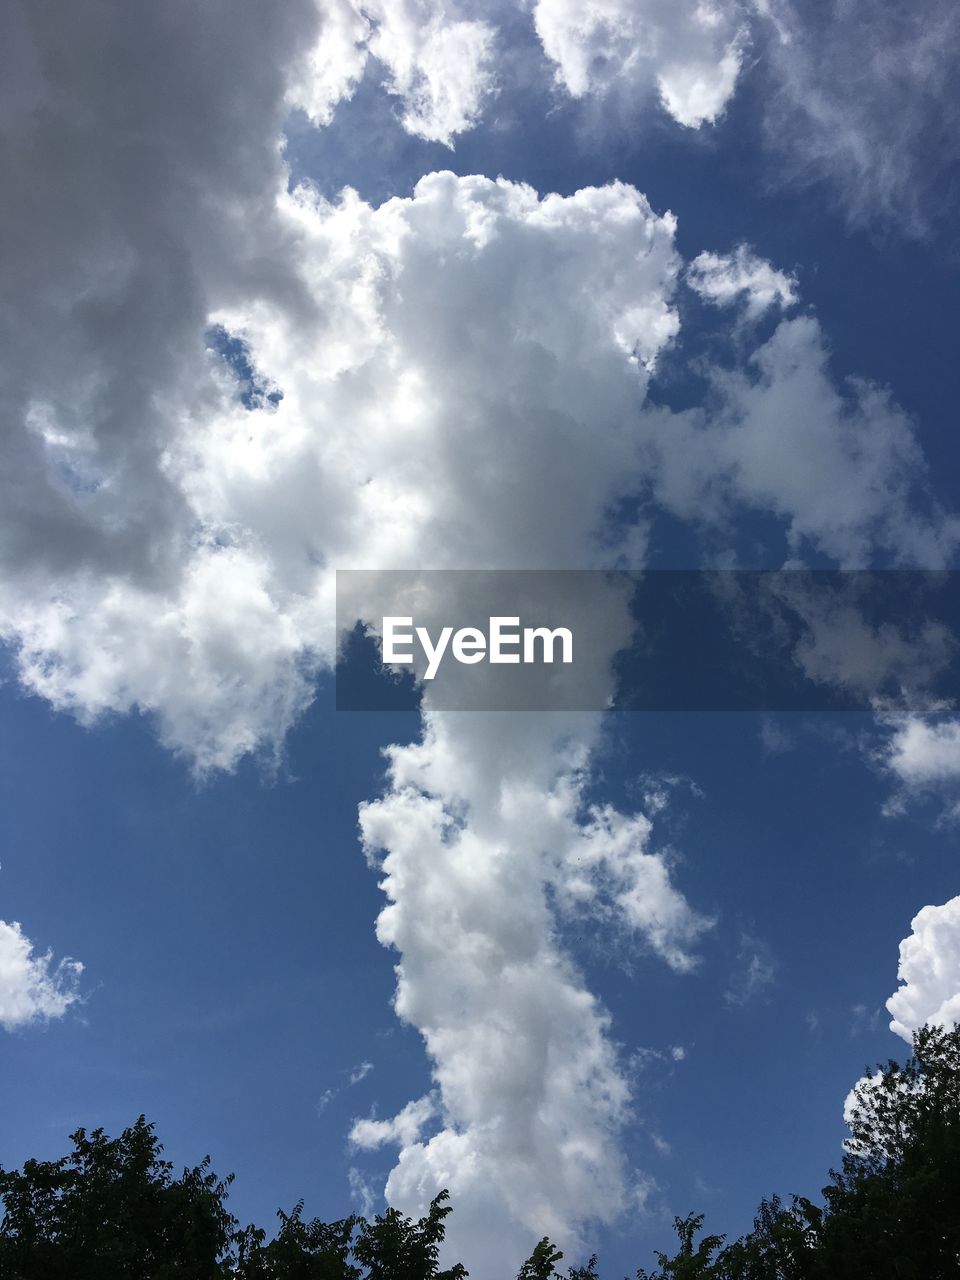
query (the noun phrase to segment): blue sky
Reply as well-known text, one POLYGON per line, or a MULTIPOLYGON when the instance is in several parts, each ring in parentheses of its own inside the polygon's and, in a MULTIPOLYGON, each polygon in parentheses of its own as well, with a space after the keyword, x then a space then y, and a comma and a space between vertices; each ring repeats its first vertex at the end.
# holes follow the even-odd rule
MULTIPOLYGON (((348 1152, 344 1133, 356 1115, 390 1114, 429 1085, 421 1045, 391 1014, 392 962, 369 928, 380 904, 374 876, 357 853, 355 807, 378 783, 380 742, 414 730, 413 717, 334 713, 324 693, 291 738, 286 775, 271 784, 249 766, 198 789, 156 744, 145 724, 127 720, 92 734, 8 688, 4 693, 3 766, 6 900, 40 942, 85 959, 84 1003, 61 1021, 6 1036, 3 1058, 5 1161, 58 1154, 73 1127, 103 1125, 112 1133, 141 1111, 156 1120, 170 1157, 187 1162, 210 1150, 219 1169, 238 1172, 230 1203, 238 1215, 264 1223, 303 1194, 310 1212, 331 1215, 353 1211, 348 1169, 359 1168, 372 1187, 389 1172, 389 1160, 348 1152), (374 1069, 353 1087, 349 1074, 368 1061, 374 1069)), ((953 896, 955 834, 932 831, 928 815, 892 823, 880 815, 885 786, 848 751, 824 748, 824 734, 858 732, 867 716, 778 717, 791 749, 769 753, 755 715, 621 715, 602 757, 604 794, 635 803, 639 777, 653 769, 697 779, 702 799, 680 786, 669 836, 683 849, 682 882, 723 919, 698 975, 673 975, 644 954, 621 953, 600 936, 572 928, 568 943, 614 1016, 615 1031, 628 1053, 654 1051, 636 1066, 641 1105, 627 1136, 632 1159, 659 1184, 647 1212, 592 1236, 611 1272, 634 1265, 669 1238, 669 1214, 695 1207, 731 1233, 747 1228, 759 1198, 774 1191, 812 1193, 837 1155, 843 1129, 839 1104, 864 1065, 898 1052, 882 1006, 896 979, 895 943, 918 908, 953 896), (759 952, 769 976, 750 986, 748 961, 759 952)))
POLYGON ((880 5, 747 5, 611 4, 605 25, 571 24, 560 0, 530 6, 297 0, 281 20, 224 0, 211 14, 145 5, 131 23, 12 12, 4 142, 22 177, 0 227, 11 245, 2 354, 7 430, 0 546, 0 789, 0 1165, 62 1153, 71 1129, 154 1120, 170 1157, 236 1172, 232 1209, 265 1225, 298 1199, 326 1219, 391 1202, 416 1213, 442 1184, 453 1188, 452 1244, 479 1280, 505 1273, 545 1231, 621 1275, 668 1245, 672 1215, 703 1210, 713 1231, 743 1232, 764 1194, 817 1191, 842 1150, 844 1099, 867 1063, 903 1052, 911 1028, 960 1016, 960 902, 955 861, 960 725, 954 716, 619 714, 556 722, 534 714, 336 713, 332 682, 334 568, 957 567, 956 276, 956 15, 937 0, 897 18, 880 5))

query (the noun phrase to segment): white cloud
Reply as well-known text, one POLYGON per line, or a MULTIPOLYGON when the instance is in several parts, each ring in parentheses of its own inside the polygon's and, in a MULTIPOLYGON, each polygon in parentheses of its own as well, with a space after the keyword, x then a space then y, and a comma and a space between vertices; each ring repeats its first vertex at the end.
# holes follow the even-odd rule
MULTIPOLYGON (((960 18, 951 0, 925 0, 910 6, 892 6, 881 0, 831 0, 816 10, 787 0, 599 0, 587 6, 572 0, 536 0, 529 6, 509 0, 320 0, 321 31, 308 56, 301 60, 288 91, 288 101, 303 107, 317 124, 328 125, 338 103, 353 96, 365 75, 378 75, 383 90, 398 100, 403 128, 415 135, 452 146, 457 136, 476 126, 499 91, 513 92, 515 71, 500 46, 527 21, 534 27, 544 73, 550 70, 559 89, 576 100, 596 99, 606 124, 613 118, 612 98, 624 101, 633 113, 655 98, 678 124, 693 129, 719 120, 734 93, 750 52, 762 126, 789 179, 829 184, 853 224, 895 227, 912 235, 924 235, 943 213, 959 160, 957 106, 949 84, 960 46, 960 18)), ((526 76, 537 66, 528 56, 522 63, 526 76)))
POLYGON ((892 1017, 890 1028, 909 1043, 913 1032, 925 1025, 951 1026, 960 1021, 960 896, 940 906, 929 905, 921 909, 912 921, 910 935, 901 942, 898 975, 901 985, 886 1003, 892 1017))
MULTIPOLYGON (((671 219, 654 216, 643 196, 624 184, 543 199, 519 184, 438 173, 421 181, 413 197, 372 208, 351 194, 329 205, 309 191, 278 194, 274 223, 295 288, 289 298, 229 294, 209 317, 246 339, 252 361, 284 394, 275 411, 248 411, 235 401, 230 379, 212 360, 196 408, 169 413, 161 482, 177 495, 176 571, 143 581, 119 563, 108 572, 46 570, 8 584, 4 605, 25 685, 89 720, 104 710, 152 710, 164 740, 204 768, 227 767, 258 745, 276 746, 309 697, 312 674, 333 652, 332 566, 523 564, 577 566, 618 552, 602 543, 606 506, 636 483, 641 465, 632 428, 656 357, 678 328, 670 300, 679 270, 671 219)), ((497 1265, 489 1255, 492 1222, 505 1265, 519 1262, 535 1229, 571 1240, 586 1216, 614 1214, 630 1197, 617 1137, 628 1099, 604 1011, 557 945, 548 886, 563 900, 579 848, 589 874, 579 873, 578 910, 599 909, 681 972, 690 967, 702 922, 673 884, 666 859, 650 848, 644 820, 599 811, 585 829, 576 821, 583 772, 599 718, 435 717, 419 745, 393 753, 393 790, 363 814, 367 841, 387 850, 381 938, 401 952, 397 1010, 423 1032, 433 1062, 443 1115, 441 1130, 423 1144, 404 1123, 389 1130, 403 1145, 388 1190, 393 1201, 416 1213, 447 1183, 459 1199, 451 1246, 465 1249, 476 1272, 497 1265)), ((100 517, 96 492, 88 502, 90 522, 100 517)))
MULTIPOLYGON (((950 1027, 960 1022, 960 897, 955 897, 941 906, 929 905, 922 908, 911 921, 911 934, 900 942, 898 972, 899 988, 885 1003, 891 1016, 890 1029, 911 1045, 915 1031, 927 1025, 950 1027)), ((868 1100, 870 1090, 881 1087, 882 1076, 878 1073, 862 1077, 846 1097, 844 1104, 844 1117, 849 1126, 862 1099, 868 1100)), ((849 1138, 845 1146, 856 1150, 855 1140, 849 1138)))
POLYGON ((369 1150, 388 1144, 394 1144, 406 1147, 418 1141, 423 1128, 433 1120, 437 1112, 436 1099, 430 1095, 409 1102, 396 1116, 386 1120, 379 1120, 372 1118, 355 1120, 350 1131, 350 1142, 356 1147, 369 1150))
POLYGON ((12 1031, 60 1017, 79 999, 77 984, 84 967, 79 962, 67 959, 55 963, 51 952, 37 953, 32 942, 23 933, 19 923, 0 921, 0 1027, 12 1031))
POLYGON ((374 1065, 368 1061, 364 1061, 351 1070, 348 1077, 349 1085, 352 1086, 359 1083, 369 1075, 374 1069, 374 1065))
POLYGON ((561 887, 562 894, 581 908, 587 904, 605 914, 618 913, 628 928, 635 931, 678 973, 690 972, 698 963, 690 948, 713 922, 693 910, 672 884, 669 864, 664 854, 649 850, 652 824, 643 814, 625 815, 608 806, 592 807, 579 837, 568 854, 568 869, 561 887))
POLYGON ((879 721, 884 737, 883 745, 873 752, 873 758, 897 784, 883 807, 887 816, 899 816, 911 803, 933 797, 941 807, 937 820, 938 824, 950 824, 960 818, 960 719, 947 711, 938 716, 881 716, 879 721))
POLYGON ((329 126, 338 103, 353 96, 360 82, 369 58, 369 41, 373 33, 371 19, 361 7, 346 0, 325 0, 321 13, 321 20, 314 45, 298 59, 287 88, 286 98, 289 105, 303 110, 318 127, 329 126))
POLYGON ((618 91, 637 97, 656 90, 664 107, 679 124, 693 128, 717 120, 733 93, 742 62, 746 34, 741 7, 726 0, 679 0, 606 0, 586 6, 573 0, 536 0, 533 11, 536 29, 547 57, 555 64, 557 81, 574 97, 618 91))
POLYGON ((0 589, 0 614, 7 634, 17 636, 19 674, 23 685, 89 724, 105 712, 155 712, 162 741, 174 750, 187 753, 198 770, 231 767, 241 756, 261 749, 276 752, 287 729, 312 700, 310 641, 297 615, 298 604, 277 596, 271 564, 253 546, 202 546, 186 557, 180 580, 166 593, 146 589, 125 576, 75 577, 62 597, 45 599, 0 589))
MULTIPOLYGON (((49 103, 44 116, 22 115, 9 147, 22 176, 0 210, 11 280, 0 349, 11 434, 0 515, 4 550, 0 618, 25 686, 88 721, 107 711, 149 711, 164 742, 203 769, 232 767, 245 752, 277 750, 332 655, 334 567, 579 567, 642 559, 645 526, 609 528, 610 508, 645 494, 685 519, 725 521, 744 504, 781 518, 794 551, 806 543, 848 562, 879 549, 938 563, 955 532, 937 513, 915 514, 924 465, 910 423, 885 392, 860 384, 843 397, 828 377, 823 338, 813 319, 783 321, 746 371, 715 372, 709 408, 675 415, 643 408, 651 371, 678 334, 675 224, 624 183, 543 198, 523 184, 442 173, 424 177, 411 196, 373 208, 350 192, 328 203, 307 187, 290 193, 278 144, 296 52, 316 45, 316 12, 303 2, 264 17, 243 5, 199 9, 184 0, 111 27, 113 76, 99 74, 106 35, 93 22, 23 10, 21 65, 57 65, 56 88, 36 76, 26 88, 49 103), (203 345, 209 323, 244 337, 255 368, 284 394, 274 411, 244 409, 228 367, 203 345), (131 84, 118 79, 129 66, 150 71, 131 84)), ((411 1212, 448 1184, 458 1200, 450 1238, 480 1277, 516 1264, 535 1232, 573 1241, 591 1215, 610 1216, 635 1199, 618 1140, 630 1098, 606 1013, 558 942, 557 913, 589 912, 683 975, 708 922, 685 899, 644 815, 580 809, 600 717, 445 716, 428 711, 421 743, 391 751, 388 792, 363 811, 364 839, 382 865, 386 905, 377 930, 398 953, 397 1013, 422 1031, 436 1080, 437 1132, 380 1121, 402 1145, 388 1193, 411 1212)), ((473 67, 470 40, 427 48, 418 29, 408 60, 377 45, 415 125, 450 135, 469 112, 451 67, 473 67)), ((663 35, 661 53, 710 68, 734 38, 723 14, 686 49, 690 10, 646 9, 629 39, 663 35)), ((637 83, 659 76, 688 122, 720 109, 726 82, 703 89, 656 58, 637 83)), ((348 93, 377 37, 345 11, 327 70, 348 93)), ((617 45, 613 79, 634 74, 629 47, 617 45)))
POLYGON ((631 1053, 628 1065, 633 1074, 648 1069, 655 1063, 678 1063, 684 1061, 687 1056, 687 1049, 682 1045, 674 1045, 663 1049, 644 1047, 636 1049, 631 1053))
POLYGON ((902 782, 913 788, 960 780, 960 721, 950 718, 933 722, 917 718, 910 718, 900 723, 892 735, 886 757, 886 763, 902 782))
MULTIPOLYGON (((576 1249, 582 1224, 594 1217, 611 1220, 628 1205, 634 1189, 619 1148, 618 1133, 629 1111, 630 1090, 609 1035, 609 1017, 558 945, 549 893, 555 894, 561 912, 590 913, 645 944, 681 974, 694 967, 691 948, 710 923, 692 910, 672 883, 666 858, 651 849, 650 823, 641 815, 625 816, 605 807, 581 817, 587 753, 599 725, 599 716, 428 713, 423 743, 389 750, 390 786, 382 800, 363 806, 360 822, 367 848, 381 866, 388 903, 378 922, 378 937, 399 952, 396 1011, 420 1030, 432 1059, 440 1105, 440 1128, 428 1139, 406 1137, 387 1187, 388 1200, 419 1214, 437 1190, 447 1185, 457 1206, 456 1242, 464 1257, 482 1260, 482 1274, 516 1266, 538 1231, 576 1249), (498 1222, 497 1241, 490 1241, 491 1221, 498 1222)), ((353 1139, 391 1140, 398 1125, 424 1120, 420 1110, 385 1122, 362 1122, 353 1139)))
POLYGON ((740 245, 731 254, 725 255, 703 252, 693 259, 687 271, 687 283, 704 299, 717 306, 728 306, 742 301, 747 317, 754 320, 776 305, 785 310, 797 303, 798 298, 795 278, 772 267, 770 263, 758 257, 745 245, 740 245))
POLYGON ((930 497, 928 472, 911 422, 886 389, 855 378, 840 390, 829 376, 824 335, 814 317, 781 320, 771 338, 750 355, 744 369, 712 370, 709 409, 646 415, 645 423, 655 495, 664 506, 686 520, 723 523, 738 506, 765 511, 784 521, 790 550, 799 555, 809 546, 848 568, 870 566, 883 554, 900 564, 933 568, 945 565, 957 544, 960 526, 955 516, 946 516, 930 497))
MULTIPOLYGON (((541 69, 552 72, 557 87, 574 98, 620 96, 636 107, 657 101, 676 122, 691 129, 717 120, 734 92, 749 37, 745 9, 733 0, 606 0, 587 7, 568 0, 536 0, 532 7, 506 0, 460 0, 459 4, 432 0, 322 0, 320 34, 309 55, 299 62, 287 95, 290 104, 302 107, 318 126, 330 123, 338 103, 353 96, 365 75, 382 75, 382 88, 400 101, 402 127, 414 135, 453 147, 456 136, 474 128, 501 87, 503 66, 518 74, 497 46, 531 19, 542 52, 541 69)), ((526 75, 538 65, 529 57, 521 62, 526 75)), ((508 92, 519 86, 508 81, 503 87, 508 92)))
MULTIPOLYGON (((655 500, 684 519, 725 521, 743 503, 781 516, 794 551, 806 542, 849 565, 886 546, 906 562, 941 563, 956 540, 956 521, 919 513, 926 473, 911 424, 885 392, 860 383, 844 398, 828 378, 822 335, 814 319, 786 320, 753 356, 751 373, 715 372, 711 411, 642 411, 644 386, 659 353, 678 331, 671 300, 679 269, 670 217, 656 218, 641 195, 623 184, 543 199, 517 183, 439 174, 421 180, 413 197, 371 208, 352 195, 329 205, 307 191, 278 195, 268 226, 285 250, 283 274, 298 283, 289 297, 262 296, 214 309, 213 317, 247 338, 256 364, 284 393, 275 413, 249 412, 232 398, 232 382, 207 359, 192 411, 175 402, 165 419, 151 418, 157 455, 130 490, 155 489, 121 518, 119 480, 81 499, 84 538, 72 540, 69 556, 14 505, 4 512, 11 545, 22 545, 26 565, 12 565, 0 595, 0 626, 17 645, 22 682, 82 718, 137 708, 155 713, 162 739, 204 768, 228 767, 249 750, 276 748, 310 698, 315 670, 333 653, 331 565, 579 565, 636 553, 635 530, 619 529, 620 544, 600 549, 605 510, 618 498, 652 484, 655 500)), ((124 436, 115 449, 120 460, 132 445, 124 436)), ((115 470, 104 445, 99 464, 115 470)))
POLYGON ((330 1086, 323 1092, 318 1100, 316 1109, 319 1115, 326 1110, 330 1103, 347 1089, 361 1083, 374 1069, 374 1064, 364 1061, 345 1073, 347 1078, 346 1083, 338 1086, 330 1086))
MULTIPOLYGON (((156 553, 172 563, 147 579, 116 554, 73 567, 50 556, 27 575, 8 575, 0 595, 0 626, 19 643, 20 676, 27 686, 85 718, 137 708, 155 713, 164 742, 191 755, 200 768, 227 767, 259 744, 274 747, 309 700, 316 665, 333 654, 332 565, 581 564, 606 506, 630 485, 640 466, 629 425, 658 351, 677 329, 669 300, 677 269, 670 218, 655 218, 642 196, 623 184, 544 200, 518 184, 440 174, 421 180, 414 197, 371 208, 352 195, 328 205, 306 191, 278 196, 277 225, 289 255, 284 271, 299 275, 295 304, 282 306, 269 296, 217 310, 213 317, 247 338, 256 363, 284 393, 276 412, 249 412, 234 400, 231 382, 211 364, 195 410, 170 409, 157 489, 174 496, 180 520, 155 525, 156 553)), ((95 493, 86 500, 85 525, 119 541, 113 500, 95 493)))
POLYGON ((352 1199, 357 1203, 361 1216, 369 1219, 373 1212, 376 1201, 375 1192, 360 1170, 352 1166, 348 1171, 348 1181, 352 1199))
POLYGON ((329 124, 337 103, 353 95, 371 58, 385 75, 382 88, 402 101, 404 129, 415 135, 452 146, 455 136, 475 126, 485 103, 495 90, 494 55, 495 30, 487 21, 433 0, 368 0, 364 3, 349 3, 345 0, 325 0, 321 6, 322 22, 316 46, 299 65, 287 95, 290 104, 302 107, 317 125, 329 124))
POLYGON ((458 1207, 457 1246, 487 1274, 518 1264, 535 1233, 549 1232, 568 1244, 585 1218, 615 1216, 625 1203, 625 1174, 616 1136, 627 1110, 628 1092, 607 1034, 610 1019, 557 947, 544 885, 556 871, 551 853, 577 837, 573 813, 561 776, 554 792, 524 767, 523 755, 533 749, 538 774, 561 768, 542 725, 537 735, 516 716, 496 717, 499 723, 473 735, 449 715, 430 720, 425 746, 391 750, 393 788, 382 800, 363 809, 361 823, 370 852, 383 849, 383 887, 390 902, 378 920, 378 937, 399 951, 396 1012, 420 1029, 431 1057, 443 1108, 443 1126, 428 1141, 406 1142, 388 1182, 387 1197, 409 1212, 420 1212, 440 1187, 448 1186, 458 1207), (505 735, 508 759, 498 768, 492 753, 505 735), (448 763, 457 777, 438 780, 448 763), (498 1223, 496 1240, 490 1241, 490 1222, 498 1223))

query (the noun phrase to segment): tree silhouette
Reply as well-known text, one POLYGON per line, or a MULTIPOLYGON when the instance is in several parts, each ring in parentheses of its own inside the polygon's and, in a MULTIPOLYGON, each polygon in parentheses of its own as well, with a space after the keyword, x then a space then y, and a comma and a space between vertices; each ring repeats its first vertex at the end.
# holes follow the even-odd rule
POLYGON ((856 1089, 850 1121, 851 1134, 839 1171, 832 1169, 821 1207, 803 1196, 794 1196, 787 1206, 776 1196, 761 1203, 752 1231, 710 1259, 721 1238, 707 1236, 694 1251, 693 1241, 702 1224, 702 1216, 676 1220, 682 1248, 671 1260, 660 1254, 661 1272, 655 1276, 639 1271, 639 1280, 678 1276, 701 1276, 724 1280, 956 1280, 960 1275, 960 1028, 924 1027, 914 1035, 912 1055, 902 1067, 893 1060, 866 1075, 856 1089))
POLYGON ((236 1252, 236 1262, 231 1274, 239 1280, 361 1280, 362 1270, 350 1262, 353 1234, 361 1218, 351 1217, 328 1224, 316 1219, 304 1223, 302 1216, 304 1204, 300 1200, 290 1214, 278 1210, 281 1225, 276 1237, 265 1245, 265 1231, 251 1226, 234 1234, 233 1242, 236 1252))
POLYGON ((77 1131, 70 1136, 75 1148, 69 1155, 52 1162, 26 1161, 22 1171, 0 1171, 0 1192, 5 1210, 0 1230, 0 1277, 9 1280, 150 1280, 216 1280, 223 1274, 220 1264, 228 1255, 235 1221, 223 1205, 231 1178, 219 1179, 209 1168, 209 1158, 174 1179, 171 1164, 163 1160, 154 1127, 142 1116, 117 1139, 108 1139, 102 1129, 77 1131))
POLYGON ((432 1200, 428 1214, 416 1222, 389 1207, 383 1215, 376 1215, 371 1222, 361 1222, 360 1233, 353 1247, 354 1258, 366 1269, 367 1280, 462 1280, 468 1273, 461 1262, 446 1270, 439 1270, 439 1249, 444 1237, 444 1221, 451 1211, 448 1192, 444 1189, 432 1200))
POLYGON ((545 1237, 538 1242, 529 1258, 523 1264, 518 1274, 517 1280, 548 1280, 557 1274, 557 1263, 563 1259, 563 1253, 554 1247, 549 1238, 545 1237))
POLYGON ((656 1253, 660 1270, 654 1273, 639 1268, 636 1280, 700 1280, 704 1277, 711 1277, 717 1274, 713 1264, 713 1257, 722 1245, 724 1236, 708 1235, 695 1244, 695 1238, 702 1226, 705 1216, 691 1214, 684 1218, 675 1217, 674 1228, 680 1242, 680 1249, 672 1259, 662 1252, 656 1253))
MULTIPOLYGON (((241 1227, 225 1205, 232 1176, 220 1179, 211 1169, 209 1157, 176 1178, 152 1127, 142 1116, 116 1139, 80 1129, 71 1135, 74 1150, 55 1162, 27 1161, 21 1170, 0 1171, 0 1280, 467 1280, 461 1262, 441 1270, 440 1254, 450 1207, 446 1190, 436 1195, 425 1216, 416 1221, 391 1208, 369 1220, 355 1216, 328 1223, 303 1218, 303 1201, 279 1215, 280 1227, 271 1241, 258 1226, 241 1227)), ((703 1215, 692 1214, 674 1221, 680 1247, 673 1256, 657 1253, 658 1271, 637 1270, 637 1280, 960 1280, 960 1029, 924 1028, 914 1038, 913 1053, 903 1066, 891 1061, 861 1081, 850 1121, 851 1133, 839 1171, 833 1169, 820 1206, 801 1196, 763 1200, 750 1233, 726 1246, 721 1235, 702 1235, 703 1215)), ((562 1253, 545 1236, 520 1269, 518 1280, 599 1280, 596 1258, 561 1275, 562 1253)))

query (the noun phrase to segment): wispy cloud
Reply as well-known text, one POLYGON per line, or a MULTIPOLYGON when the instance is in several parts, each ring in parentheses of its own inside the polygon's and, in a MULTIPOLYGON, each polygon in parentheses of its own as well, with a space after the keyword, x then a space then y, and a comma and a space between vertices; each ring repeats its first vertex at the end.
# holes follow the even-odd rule
POLYGON ((346 1082, 340 1085, 328 1087, 320 1096, 317 1102, 316 1107, 318 1114, 323 1112, 332 1101, 350 1088, 362 1082, 374 1069, 374 1064, 368 1061, 363 1061, 353 1068, 346 1071, 346 1082))
POLYGON ((776 964, 768 945, 756 936, 748 933, 742 933, 735 966, 724 994, 725 1001, 731 1006, 742 1007, 754 1002, 766 999, 776 981, 776 964))

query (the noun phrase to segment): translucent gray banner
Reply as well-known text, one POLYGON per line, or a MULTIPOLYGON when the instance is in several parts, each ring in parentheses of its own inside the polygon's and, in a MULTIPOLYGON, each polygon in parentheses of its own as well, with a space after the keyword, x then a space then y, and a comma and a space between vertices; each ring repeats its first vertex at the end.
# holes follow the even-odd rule
POLYGON ((948 707, 960 694, 960 573, 908 571, 618 571, 437 570, 431 571, 338 571, 336 696, 338 710, 414 709, 422 700, 435 709, 484 710, 796 711, 883 710, 923 713, 948 707))

